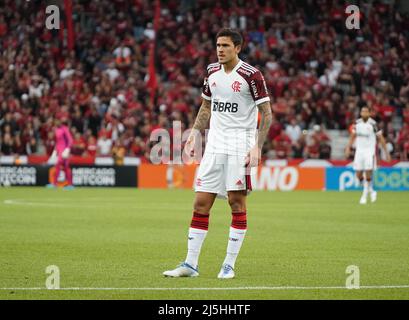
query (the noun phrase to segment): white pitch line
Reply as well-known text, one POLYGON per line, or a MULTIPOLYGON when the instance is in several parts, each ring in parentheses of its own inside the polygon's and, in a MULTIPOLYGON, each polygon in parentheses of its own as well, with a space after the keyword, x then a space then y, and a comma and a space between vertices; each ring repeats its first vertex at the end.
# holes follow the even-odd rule
MULTIPOLYGON (((18 288, 0 288, 0 290, 21 291, 40 291, 44 290, 51 291, 214 291, 212 290, 219 291, 246 290, 316 290, 333 290, 331 289, 340 290, 338 289, 351 290, 343 286, 270 286, 262 286, 258 287, 253 287, 190 287, 174 287, 162 288, 158 287, 122 288, 101 288, 79 287, 71 287, 56 289, 48 289, 44 287, 18 288)), ((361 286, 354 290, 361 289, 409 289, 409 285, 377 285, 372 286, 361 286)))

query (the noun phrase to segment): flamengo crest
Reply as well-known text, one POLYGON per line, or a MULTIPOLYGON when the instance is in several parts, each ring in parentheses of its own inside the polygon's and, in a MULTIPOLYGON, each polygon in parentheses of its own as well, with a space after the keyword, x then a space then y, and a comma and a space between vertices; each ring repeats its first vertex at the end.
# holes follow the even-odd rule
POLYGON ((240 92, 242 83, 238 82, 239 81, 234 81, 231 87, 232 87, 233 91, 236 92, 240 92))

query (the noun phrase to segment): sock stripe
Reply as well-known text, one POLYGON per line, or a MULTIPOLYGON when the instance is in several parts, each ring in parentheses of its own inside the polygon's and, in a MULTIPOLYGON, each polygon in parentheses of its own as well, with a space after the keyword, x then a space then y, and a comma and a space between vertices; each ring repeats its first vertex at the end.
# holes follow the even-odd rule
POLYGON ((209 214, 202 214, 195 212, 193 212, 193 215, 190 227, 193 228, 204 230, 208 230, 209 218, 209 214))
POLYGON ((203 222, 192 221, 191 225, 195 225, 202 226, 206 227, 208 224, 209 223, 203 222))
POLYGON ((197 221, 205 222, 209 220, 209 218, 207 217, 200 218, 196 217, 194 217, 194 220, 197 221))
POLYGON ((193 216, 199 218, 208 218, 209 216, 209 214, 202 214, 195 212, 193 212, 193 216))
POLYGON ((232 212, 232 215, 235 216, 242 216, 247 214, 245 210, 244 212, 232 212))
POLYGON ((232 212, 232 220, 231 227, 242 230, 247 229, 247 213, 245 212, 232 212))
POLYGON ((194 229, 198 229, 206 231, 208 231, 208 228, 206 227, 197 226, 191 225, 191 228, 194 229))

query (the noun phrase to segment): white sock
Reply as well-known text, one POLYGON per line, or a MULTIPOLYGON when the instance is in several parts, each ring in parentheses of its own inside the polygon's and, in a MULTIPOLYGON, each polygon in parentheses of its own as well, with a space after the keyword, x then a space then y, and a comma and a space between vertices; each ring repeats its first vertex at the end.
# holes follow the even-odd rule
POLYGON ((368 189, 371 194, 374 190, 373 187, 373 185, 372 180, 368 181, 368 189))
POLYGON ((231 227, 230 228, 229 237, 226 257, 223 264, 227 264, 234 268, 236 260, 243 242, 245 236, 246 230, 238 229, 231 227))
POLYGON ((367 180, 364 180, 363 189, 363 195, 365 195, 365 197, 368 193, 368 186, 369 184, 367 180))
POLYGON ((187 263, 196 269, 198 265, 198 261, 202 245, 206 237, 208 231, 206 230, 199 229, 193 228, 189 228, 188 241, 188 251, 187 256, 185 262, 187 263))

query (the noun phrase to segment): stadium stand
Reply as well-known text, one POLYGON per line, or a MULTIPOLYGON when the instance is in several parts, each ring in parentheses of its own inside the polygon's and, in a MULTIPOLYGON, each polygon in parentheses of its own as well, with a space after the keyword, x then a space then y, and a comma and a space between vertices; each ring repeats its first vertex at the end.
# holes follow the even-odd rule
POLYGON ((126 0, 75 1, 72 8, 75 37, 74 50, 67 50, 66 29, 49 30, 44 27, 45 5, 43 1, 4 0, 0 8, 0 155, 50 155, 53 149, 52 121, 54 117, 68 116, 75 141, 74 156, 113 155, 119 164, 124 155, 148 159, 151 146, 149 139, 150 133, 157 128, 172 130, 172 120, 182 120, 182 130, 191 127, 200 103, 200 92, 207 64, 217 61, 215 54, 214 36, 221 27, 240 28, 247 42, 240 57, 261 70, 265 76, 270 93, 275 117, 264 152, 265 158, 341 158, 349 127, 358 116, 359 106, 366 104, 373 108, 373 115, 383 130, 394 159, 408 160, 409 147, 409 16, 399 12, 392 1, 361 1, 360 31, 345 29, 345 2, 320 0, 290 1, 210 1, 204 0, 162 1, 158 33, 154 31, 154 1, 126 0), (156 38, 155 66, 157 77, 157 89, 154 102, 151 98, 148 82, 150 45, 156 38))

